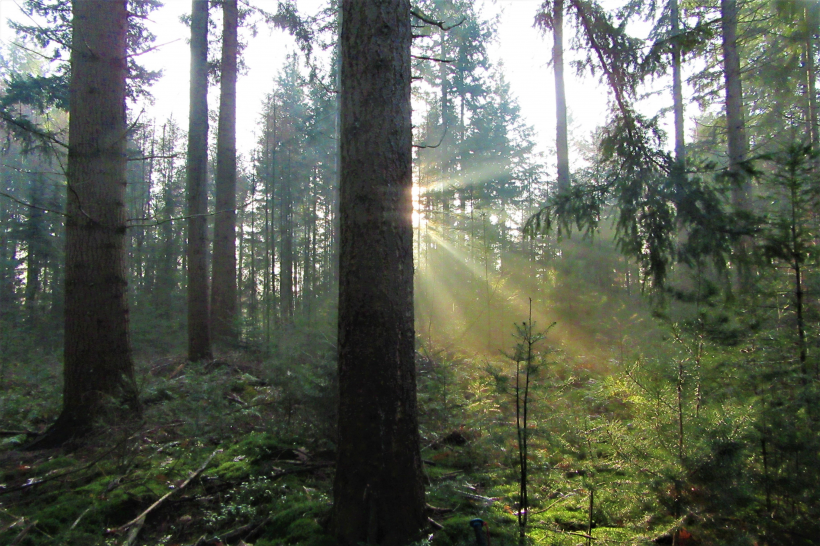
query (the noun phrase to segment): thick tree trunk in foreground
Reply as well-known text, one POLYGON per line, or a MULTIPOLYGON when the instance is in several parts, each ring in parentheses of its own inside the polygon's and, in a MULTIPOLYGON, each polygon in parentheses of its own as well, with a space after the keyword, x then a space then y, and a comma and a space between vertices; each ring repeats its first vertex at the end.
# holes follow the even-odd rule
POLYGON ((569 160, 567 107, 564 77, 564 71, 563 22, 564 4, 563 0, 554 0, 553 9, 553 63, 556 98, 556 119, 557 181, 558 191, 569 190, 571 183, 569 160))
POLYGON ((411 172, 410 45, 410 0, 344 0, 342 5, 341 132, 341 230, 339 325, 339 372, 340 398, 337 467, 334 488, 333 520, 338 544, 346 546, 362 543, 398 546, 417 540, 426 523, 416 408, 414 345, 411 172))
POLYGON ((186 258, 187 262, 188 346, 188 360, 195 361, 212 358, 209 322, 207 254, 208 249, 207 232, 207 147, 208 125, 207 86, 208 0, 193 0, 191 24, 191 72, 187 170, 187 243, 186 258))
POLYGON ((125 108, 127 0, 76 0, 72 3, 73 20, 71 72, 66 239, 64 372, 63 407, 60 417, 44 436, 31 446, 37 448, 53 447, 88 431, 96 418, 109 414, 108 400, 124 405, 137 415, 139 410, 128 332, 128 314, 124 263, 126 160, 126 112, 125 108))
POLYGON ((237 33, 238 21, 237 0, 223 0, 223 36, 221 70, 221 88, 217 140, 216 197, 216 212, 214 230, 213 264, 211 302, 211 324, 214 341, 221 344, 230 344, 236 341, 237 275, 236 252, 236 93, 237 67, 237 33))

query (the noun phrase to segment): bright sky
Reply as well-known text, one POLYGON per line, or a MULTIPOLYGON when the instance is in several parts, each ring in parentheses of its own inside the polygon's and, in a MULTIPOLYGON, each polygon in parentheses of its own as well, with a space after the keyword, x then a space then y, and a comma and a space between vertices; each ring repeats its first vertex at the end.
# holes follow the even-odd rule
MULTIPOLYGON (((532 25, 534 15, 543 0, 483 0, 485 17, 500 14, 499 38, 490 48, 491 59, 496 64, 503 63, 505 75, 522 109, 525 120, 537 130, 540 149, 545 152, 553 148, 555 125, 552 68, 548 65, 551 49, 551 36, 542 36, 532 25)), ((147 68, 164 70, 164 77, 151 89, 156 100, 153 105, 144 105, 146 116, 162 120, 172 115, 185 127, 188 109, 189 52, 187 41, 189 29, 179 21, 180 16, 190 10, 190 0, 165 0, 165 6, 152 14, 149 26, 157 36, 157 49, 141 57, 147 68)), ((238 81, 238 146, 240 153, 248 154, 256 142, 257 122, 264 96, 271 91, 273 79, 288 53, 295 49, 294 41, 281 30, 272 30, 260 25, 257 36, 249 40, 243 56, 249 71, 238 81)), ((567 93, 572 127, 582 138, 604 120, 607 99, 605 91, 591 78, 577 79, 573 70, 567 69, 567 93)), ((0 18, 21 18, 15 0, 0 0, 0 18)), ((296 0, 300 13, 314 14, 322 4, 322 0, 296 0)), ((5 25, 0 31, 0 39, 4 43, 16 40, 14 35, 5 25)), ((212 89, 209 105, 213 110, 218 104, 218 89, 212 89)), ((256 0, 263 8, 276 9, 274 0, 256 0)))
MULTIPOLYGON (((501 15, 498 39, 489 49, 493 63, 503 62, 505 74, 521 106, 524 119, 538 131, 540 148, 545 152, 553 146, 555 121, 554 88, 551 69, 548 65, 551 48, 551 36, 543 37, 532 25, 535 13, 543 0, 497 0, 485 2, 484 16, 501 15)), ((153 89, 157 101, 152 109, 153 115, 162 118, 172 114, 179 120, 187 116, 189 51, 187 43, 188 29, 179 22, 179 16, 190 11, 190 2, 186 0, 166 0, 166 5, 153 16, 158 43, 173 42, 144 57, 144 62, 151 68, 164 68, 165 76, 153 89)), ((273 80, 287 53, 296 50, 295 42, 281 30, 271 30, 260 26, 258 35, 249 41, 243 57, 249 71, 238 81, 238 144, 241 152, 246 152, 255 146, 258 116, 264 96, 271 91, 273 80)), ((587 133, 603 119, 607 96, 600 91, 594 80, 579 80, 571 76, 568 80, 571 116, 578 121, 582 132, 587 133)), ((297 6, 301 13, 314 14, 324 2, 320 0, 297 0, 297 6)), ((210 103, 211 108, 217 105, 218 95, 212 88, 210 103)), ((261 5, 269 4, 273 10, 276 4, 270 0, 261 0, 261 5)))

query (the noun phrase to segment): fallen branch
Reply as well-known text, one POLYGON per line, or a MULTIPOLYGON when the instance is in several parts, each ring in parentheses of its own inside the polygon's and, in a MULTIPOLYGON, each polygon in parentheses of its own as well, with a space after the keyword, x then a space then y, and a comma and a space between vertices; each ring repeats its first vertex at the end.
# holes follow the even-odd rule
POLYGON ((86 515, 91 511, 92 507, 93 506, 89 506, 85 511, 81 513, 81 514, 74 522, 70 527, 70 531, 76 528, 79 523, 83 518, 86 515))
MULTIPOLYGON (((0 528, 0 535, 11 529, 17 526, 25 524, 26 518, 21 516, 19 519, 16 519, 9 523, 1 527, 0 528)), ((8 512, 3 511, 6 513, 8 512)))
POLYGON ((560 502, 568 497, 576 494, 575 492, 571 492, 566 494, 562 495, 555 501, 549 505, 545 508, 535 511, 531 511, 530 514, 533 515, 539 514, 547 511, 560 502))
POLYGON ((261 530, 261 528, 269 522, 272 517, 268 516, 260 521, 254 522, 244 525, 225 534, 216 536, 210 539, 206 539, 204 534, 193 546, 209 546, 231 542, 238 538, 242 538, 243 542, 247 539, 248 540, 261 530))
POLYGON ((64 477, 90 468, 120 447, 123 442, 118 442, 116 445, 88 463, 79 467, 48 477, 44 477, 40 479, 33 478, 22 485, 0 490, 0 495, 3 495, 18 491, 24 490, 38 485, 59 479, 64 477))
MULTIPOLYGON (((117 528, 109 530, 106 534, 118 534, 133 526, 137 526, 141 528, 147 516, 164 502, 171 496, 184 488, 204 471, 216 455, 223 450, 218 449, 213 452, 197 470, 193 473, 178 487, 169 492, 151 505, 138 516, 129 522, 117 528)), ((129 540, 131 535, 129 533, 129 540)))
POLYGON ((458 490, 456 490, 456 494, 457 493, 466 497, 472 500, 489 504, 496 502, 499 499, 495 498, 491 498, 473 494, 458 490))
POLYGON ((34 527, 37 523, 37 521, 33 520, 25 527, 21 531, 16 537, 10 544, 9 546, 16 546, 20 544, 27 535, 34 527))
POLYGON ((131 528, 126 539, 123 543, 123 546, 133 546, 136 542, 139 534, 144 524, 146 518, 142 517, 131 528))
POLYGON ((0 436, 6 437, 7 436, 11 437, 16 436, 22 435, 31 436, 37 436, 38 432, 31 431, 25 430, 0 430, 0 436))
POLYGON ((287 470, 283 470, 272 475, 270 479, 272 480, 287 475, 292 474, 312 471, 317 469, 335 465, 335 462, 319 462, 312 465, 289 469, 287 470))

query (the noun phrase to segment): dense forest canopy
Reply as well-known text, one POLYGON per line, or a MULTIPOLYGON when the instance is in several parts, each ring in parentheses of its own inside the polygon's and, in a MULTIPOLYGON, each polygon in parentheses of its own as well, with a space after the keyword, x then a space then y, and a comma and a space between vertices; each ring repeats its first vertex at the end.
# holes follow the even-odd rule
POLYGON ((820 165, 817 76, 820 5, 806 0, 530 1, 408 0, 190 0, 25 0, 12 17, 0 59, 0 540, 10 544, 455 544, 673 544, 816 544, 820 533, 820 279, 818 268, 820 165))

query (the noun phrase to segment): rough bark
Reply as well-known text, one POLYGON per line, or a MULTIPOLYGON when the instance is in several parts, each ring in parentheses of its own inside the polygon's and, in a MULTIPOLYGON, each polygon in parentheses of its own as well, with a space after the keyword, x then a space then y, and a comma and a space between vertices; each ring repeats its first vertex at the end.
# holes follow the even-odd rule
POLYGON ((223 0, 223 41, 222 46, 220 104, 217 139, 216 193, 216 212, 215 216, 211 302, 211 327, 214 341, 219 344, 233 344, 236 340, 237 276, 236 251, 236 93, 237 69, 237 39, 238 17, 237 0, 223 0))
MULTIPOLYGON (((737 47, 737 33, 738 13, 736 0, 721 0, 722 47, 724 56, 725 101, 727 133, 727 141, 729 160, 729 173, 740 179, 747 179, 743 175, 742 163, 746 161, 748 153, 748 147, 743 110, 743 102, 740 59, 737 47)), ((749 210, 751 203, 751 188, 749 180, 743 180, 733 194, 733 200, 736 208, 743 210, 749 210)))
POLYGON ((63 408, 60 416, 45 435, 33 444, 33 448, 53 447, 88 431, 97 418, 111 414, 109 400, 127 408, 125 416, 139 412, 128 331, 128 315, 124 261, 125 257, 126 115, 125 105, 126 79, 126 35, 128 23, 126 0, 74 0, 70 92, 69 147, 67 177, 64 369, 63 408))
POLYGON ((341 110, 340 277, 338 364, 340 395, 337 467, 334 488, 333 522, 338 544, 346 546, 362 543, 398 546, 417 540, 426 523, 416 408, 414 345, 411 168, 410 49, 410 0, 344 0, 342 24, 341 110))
POLYGON ((567 103, 565 90, 564 71, 563 23, 564 5, 563 0, 554 0, 553 9, 553 64, 556 99, 556 138, 557 160, 557 186, 559 191, 568 190, 571 183, 569 161, 568 136, 567 103))
POLYGON ((191 37, 191 73, 186 191, 187 195, 187 240, 186 259, 187 263, 188 345, 188 359, 194 361, 212 358, 209 321, 208 295, 209 285, 207 265, 208 242, 207 237, 207 145, 208 127, 207 80, 208 0, 192 0, 191 37))

